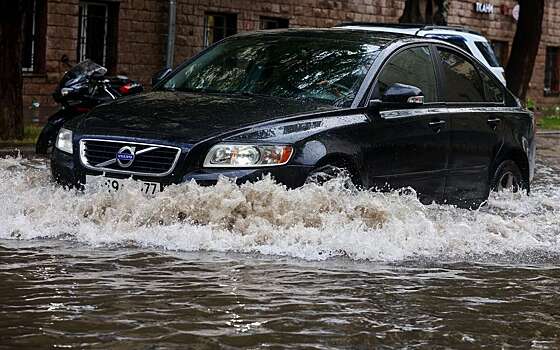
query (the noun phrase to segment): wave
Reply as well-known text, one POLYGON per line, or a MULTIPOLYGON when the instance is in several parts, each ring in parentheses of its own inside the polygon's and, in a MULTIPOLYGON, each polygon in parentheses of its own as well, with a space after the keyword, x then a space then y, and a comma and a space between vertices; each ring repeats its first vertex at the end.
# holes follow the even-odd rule
POLYGON ((168 187, 164 192, 151 196, 142 193, 138 184, 130 180, 117 193, 109 193, 100 184, 85 191, 66 190, 52 182, 47 164, 43 161, 9 157, 0 159, 0 239, 56 239, 76 241, 94 246, 118 245, 187 251, 228 251, 282 255, 312 260, 320 260, 338 256, 361 260, 384 261, 398 261, 414 259, 444 259, 477 260, 484 256, 517 255, 532 251, 557 256, 560 252, 560 191, 555 185, 560 179, 554 169, 541 166, 539 170, 542 179, 534 188, 530 196, 520 193, 492 194, 487 204, 478 210, 468 210, 446 205, 422 205, 411 190, 407 194, 375 192, 348 188, 345 178, 337 178, 322 186, 310 184, 301 188, 290 190, 268 178, 239 186, 224 178, 214 187, 202 187, 193 182, 168 187))

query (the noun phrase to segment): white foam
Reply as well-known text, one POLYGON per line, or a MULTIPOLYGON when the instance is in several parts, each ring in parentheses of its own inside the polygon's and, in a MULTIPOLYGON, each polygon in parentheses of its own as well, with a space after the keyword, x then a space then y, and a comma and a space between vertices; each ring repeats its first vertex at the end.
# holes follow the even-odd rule
MULTIPOLYGON (((164 249, 194 251, 203 250, 249 252, 284 255, 308 259, 321 259, 341 255, 356 259, 389 261, 424 258, 468 259, 475 256, 510 254, 528 251, 536 251, 560 254, 560 190, 553 185, 557 180, 536 187, 530 197, 521 194, 507 193, 491 196, 488 205, 474 212, 445 205, 423 205, 412 195, 385 194, 344 189, 341 178, 322 186, 310 185, 290 191, 268 178, 256 183, 238 186, 224 179, 214 187, 202 187, 192 183, 172 186, 154 197, 144 196, 134 182, 127 183, 125 189, 116 193, 109 193, 100 187, 81 192, 65 190, 52 183, 47 167, 43 164, 18 158, 0 159, 0 239, 30 239, 43 238, 73 240, 93 245, 116 244, 155 247, 164 249)), ((545 168, 549 180, 556 173, 545 168)))

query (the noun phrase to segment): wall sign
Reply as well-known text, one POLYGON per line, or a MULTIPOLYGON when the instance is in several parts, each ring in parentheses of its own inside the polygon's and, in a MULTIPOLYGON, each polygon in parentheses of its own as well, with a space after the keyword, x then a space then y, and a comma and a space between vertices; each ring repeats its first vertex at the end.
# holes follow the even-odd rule
POLYGON ((494 11, 494 5, 490 3, 485 3, 477 2, 473 5, 475 5, 475 12, 480 13, 488 14, 492 14, 494 11))
POLYGON ((516 4, 512 10, 512 17, 513 17, 515 21, 518 21, 519 17, 519 4, 516 4))

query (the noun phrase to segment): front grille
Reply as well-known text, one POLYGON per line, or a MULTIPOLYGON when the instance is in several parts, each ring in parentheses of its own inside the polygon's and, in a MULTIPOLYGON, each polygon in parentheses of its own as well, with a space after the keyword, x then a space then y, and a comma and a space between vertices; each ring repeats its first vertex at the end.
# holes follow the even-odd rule
POLYGON ((181 152, 180 148, 160 145, 119 141, 114 141, 91 139, 84 139, 80 141, 80 158, 82 163, 86 168, 99 171, 137 175, 158 176, 165 176, 171 173, 175 167, 181 152), (126 155, 133 154, 133 158, 131 161, 129 158, 117 159, 117 153, 126 155))

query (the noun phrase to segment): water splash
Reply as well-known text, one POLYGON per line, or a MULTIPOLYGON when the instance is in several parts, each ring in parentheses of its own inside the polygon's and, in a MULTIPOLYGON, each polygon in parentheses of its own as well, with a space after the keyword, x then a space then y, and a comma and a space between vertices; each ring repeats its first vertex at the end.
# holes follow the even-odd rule
POLYGON ((0 239, 34 239, 43 238, 73 240, 92 245, 125 245, 156 247, 164 249, 194 251, 204 250, 250 252, 284 255, 308 259, 324 259, 334 256, 381 261, 440 258, 469 260, 486 256, 521 254, 530 251, 555 255, 560 254, 560 190, 553 185, 560 180, 555 170, 541 166, 542 179, 529 197, 522 194, 506 193, 492 195, 487 205, 475 212, 445 205, 422 205, 413 194, 379 193, 349 189, 344 185, 345 179, 336 179, 323 186, 309 185, 291 191, 267 178, 255 183, 238 186, 223 178, 215 187, 202 187, 192 183, 171 186, 162 193, 152 196, 143 195, 133 180, 118 193, 109 193, 101 187, 90 188, 83 192, 66 190, 52 183, 47 166, 41 161, 18 158, 0 159, 0 239))

